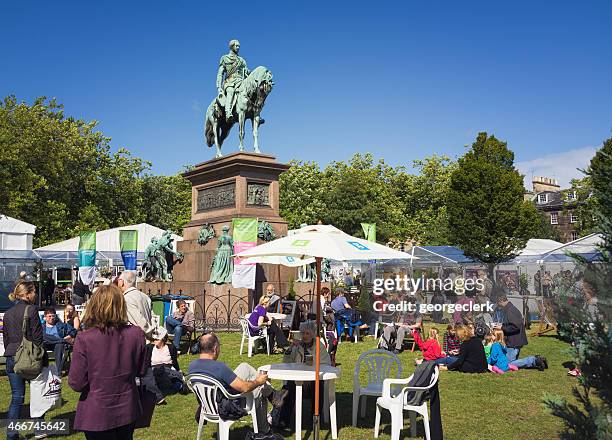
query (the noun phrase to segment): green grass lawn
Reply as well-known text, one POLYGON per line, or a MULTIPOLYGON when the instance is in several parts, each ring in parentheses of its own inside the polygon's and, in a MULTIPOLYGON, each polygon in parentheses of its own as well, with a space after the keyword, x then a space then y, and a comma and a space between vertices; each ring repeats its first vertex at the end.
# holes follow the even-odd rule
MULTIPOLYGON (((492 439, 501 440, 517 439, 526 440, 536 439, 541 440, 557 439, 561 425, 560 421, 548 414, 542 402, 543 396, 548 393, 570 396, 572 386, 577 379, 566 375, 567 369, 561 364, 569 360, 566 344, 551 336, 544 336, 531 339, 520 355, 542 354, 547 357, 550 368, 542 373, 536 370, 524 370, 503 375, 488 374, 472 375, 445 371, 441 372, 439 384, 444 434, 446 440, 492 439)), ((351 427, 353 376, 353 369, 358 356, 364 351, 375 348, 375 341, 371 338, 357 344, 347 342, 340 345, 337 355, 337 362, 342 374, 337 386, 337 406, 339 439, 362 439, 373 438, 375 406, 373 398, 368 399, 365 419, 359 419, 357 428, 351 427)), ((195 439, 197 431, 194 415, 197 406, 195 396, 172 395, 167 398, 168 406, 157 406, 151 428, 136 431, 135 439, 195 439)), ((256 367, 282 361, 282 355, 255 354, 250 360, 245 354, 239 355, 240 335, 225 333, 220 335, 222 346, 221 360, 233 368, 242 362, 247 362, 256 367)), ((73 418, 79 395, 70 389, 64 377, 63 390, 64 406, 51 412, 46 418, 73 418)), ((0 418, 5 418, 10 399, 10 387, 5 374, 0 379, 0 418)), ((414 359, 420 353, 407 351, 400 355, 406 377, 414 371, 414 359)), ((246 417, 232 426, 231 438, 242 439, 250 425, 246 417)), ((383 414, 380 439, 388 439, 390 435, 390 422, 388 414, 383 414)), ((309 415, 306 410, 303 416, 303 439, 312 438, 309 415)), ((208 424, 204 429, 203 439, 215 438, 216 426, 208 424)), ((184 372, 194 356, 184 355, 179 359, 184 372)), ((409 431, 408 417, 404 416, 405 423, 401 438, 407 438, 409 431)), ((322 438, 331 439, 331 434, 326 425, 322 427, 322 438)), ((422 424, 418 418, 418 435, 423 436, 422 424)), ((74 434, 63 438, 83 438, 82 434, 74 434)), ((292 432, 283 432, 286 438, 292 438, 292 432)))

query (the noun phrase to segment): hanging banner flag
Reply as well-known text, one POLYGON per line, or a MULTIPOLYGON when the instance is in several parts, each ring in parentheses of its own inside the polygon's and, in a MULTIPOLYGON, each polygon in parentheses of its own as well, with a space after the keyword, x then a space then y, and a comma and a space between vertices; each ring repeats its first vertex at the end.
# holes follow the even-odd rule
POLYGON ((137 267, 137 256, 138 234, 138 230, 120 230, 119 233, 120 246, 121 254, 125 270, 136 271, 137 267))
POLYGON ((369 241, 376 242, 376 224, 374 223, 361 223, 362 228, 364 232, 365 239, 369 241))
POLYGON ((96 231, 88 231, 80 234, 79 247, 78 246, 79 269, 79 275, 82 282, 86 285, 92 285, 95 279, 97 270, 95 266, 96 256, 96 231))
MULTIPOLYGON (((233 231, 234 254, 236 254, 256 246, 257 244, 258 222, 257 218, 236 218, 232 219, 233 231)), ((244 288, 255 289, 256 264, 240 264, 241 259, 235 256, 234 263, 234 270, 232 276, 232 283, 233 287, 238 288, 242 287, 244 288)))

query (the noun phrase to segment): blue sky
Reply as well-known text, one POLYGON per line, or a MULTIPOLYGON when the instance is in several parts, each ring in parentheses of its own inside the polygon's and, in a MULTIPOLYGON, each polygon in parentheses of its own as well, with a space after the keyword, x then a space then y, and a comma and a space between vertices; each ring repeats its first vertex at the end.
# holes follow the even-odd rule
MULTIPOLYGON (((282 160, 315 160, 321 163, 349 158, 354 152, 372 152, 392 164, 404 164, 435 153, 459 157, 478 131, 493 132, 513 149, 520 169, 527 174, 553 174, 565 182, 612 133, 612 25, 612 2, 527 1, 502 2, 262 2, 125 2, 5 2, 0 8, 3 47, 0 74, 0 95, 14 94, 27 101, 41 95, 58 98, 70 115, 100 121, 100 129, 112 139, 112 148, 124 147, 153 163, 153 172, 168 174, 213 157, 202 137, 204 110, 214 96, 217 65, 231 38, 239 38, 250 69, 263 64, 274 73, 275 87, 264 110, 265 125, 260 129, 261 150, 282 160)), ((223 148, 225 152, 234 151, 238 142, 236 126, 223 148)), ((249 127, 246 138, 249 149, 253 145, 249 127)))

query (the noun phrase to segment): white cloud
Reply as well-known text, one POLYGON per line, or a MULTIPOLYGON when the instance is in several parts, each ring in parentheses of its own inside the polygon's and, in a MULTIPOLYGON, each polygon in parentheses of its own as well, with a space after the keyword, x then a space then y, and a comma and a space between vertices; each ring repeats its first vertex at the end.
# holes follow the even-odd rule
POLYGON ((517 162, 515 165, 520 172, 525 175, 525 188, 531 191, 532 187, 531 180, 533 176, 551 177, 557 179, 562 189, 569 187, 570 180, 574 178, 581 178, 585 175, 578 169, 585 169, 594 155, 597 149, 593 147, 584 147, 563 152, 550 154, 530 160, 517 162))

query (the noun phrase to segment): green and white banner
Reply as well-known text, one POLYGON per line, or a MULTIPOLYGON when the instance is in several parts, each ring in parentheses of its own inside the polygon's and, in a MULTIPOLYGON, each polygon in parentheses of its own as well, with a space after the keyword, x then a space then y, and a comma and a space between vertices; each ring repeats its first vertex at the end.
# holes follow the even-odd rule
POLYGON ((137 256, 138 234, 138 230, 120 230, 119 233, 120 247, 122 259, 124 264, 125 270, 132 271, 136 271, 137 267, 137 256))
POLYGON ((376 242, 376 224, 374 223, 361 223, 362 228, 364 232, 364 238, 369 241, 374 242, 376 242))
MULTIPOLYGON (((232 219, 233 231, 234 254, 241 252, 256 246, 257 242, 258 222, 257 218, 236 218, 232 219)), ((255 289, 256 264, 240 264, 240 258, 236 257, 234 261, 234 271, 232 275, 232 283, 233 287, 238 288, 242 287, 244 288, 255 289)))
POLYGON ((83 283, 87 285, 93 284, 97 274, 95 265, 96 259, 96 231, 88 231, 80 233, 79 248, 78 246, 79 269, 79 275, 83 283))

